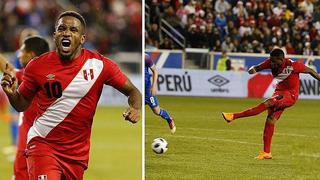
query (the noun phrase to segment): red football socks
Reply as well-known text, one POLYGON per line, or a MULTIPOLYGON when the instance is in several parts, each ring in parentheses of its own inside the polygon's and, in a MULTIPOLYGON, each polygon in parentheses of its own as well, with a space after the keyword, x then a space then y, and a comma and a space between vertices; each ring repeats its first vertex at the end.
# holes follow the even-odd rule
POLYGON ((245 117, 252 116, 259 114, 267 109, 266 108, 266 107, 264 103, 262 103, 257 106, 241 112, 239 113, 234 113, 234 119, 245 117))
POLYGON ((274 124, 267 122, 266 121, 265 126, 263 138, 264 144, 264 152, 269 153, 270 153, 270 150, 272 138, 274 131, 275 127, 274 124))

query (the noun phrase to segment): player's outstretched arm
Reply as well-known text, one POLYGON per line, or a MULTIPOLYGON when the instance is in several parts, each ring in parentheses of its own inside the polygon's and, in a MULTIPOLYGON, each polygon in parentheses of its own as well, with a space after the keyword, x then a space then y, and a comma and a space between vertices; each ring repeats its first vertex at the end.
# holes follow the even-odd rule
POLYGON ((133 123, 135 123, 139 121, 140 119, 140 114, 142 103, 142 97, 140 92, 132 83, 132 82, 128 79, 125 84, 119 91, 123 93, 124 95, 128 96, 128 103, 130 107, 123 113, 123 115, 125 118, 125 120, 127 120, 133 123))
POLYGON ((306 70, 302 73, 306 73, 309 74, 313 77, 319 81, 320 81, 320 75, 312 69, 306 66, 305 69, 306 70))
POLYGON ((2 79, 1 80, 1 85, 9 100, 11 105, 18 111, 21 112, 27 109, 31 102, 31 99, 29 99, 20 94, 19 93, 17 90, 18 84, 17 80, 15 76, 15 72, 12 70, 10 70, 8 64, 6 64, 6 66, 4 70, 4 74, 2 79))
POLYGON ((264 69, 260 66, 260 63, 259 65, 255 65, 250 67, 248 70, 248 72, 249 74, 253 74, 262 70, 264 69))
POLYGON ((157 86, 158 72, 155 65, 151 67, 151 70, 153 74, 152 78, 153 82, 152 80, 152 85, 151 92, 152 96, 155 96, 157 93, 157 86))

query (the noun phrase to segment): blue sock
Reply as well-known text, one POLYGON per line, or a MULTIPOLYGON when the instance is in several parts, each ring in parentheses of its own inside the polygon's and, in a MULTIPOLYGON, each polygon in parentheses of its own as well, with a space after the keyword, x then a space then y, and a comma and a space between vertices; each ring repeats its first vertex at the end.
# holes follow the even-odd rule
POLYGON ((170 116, 166 110, 162 109, 160 109, 160 111, 159 115, 169 123, 170 123, 171 119, 170 120, 170 116))
POLYGON ((18 121, 11 121, 10 125, 11 135, 13 145, 16 145, 18 134, 18 121))

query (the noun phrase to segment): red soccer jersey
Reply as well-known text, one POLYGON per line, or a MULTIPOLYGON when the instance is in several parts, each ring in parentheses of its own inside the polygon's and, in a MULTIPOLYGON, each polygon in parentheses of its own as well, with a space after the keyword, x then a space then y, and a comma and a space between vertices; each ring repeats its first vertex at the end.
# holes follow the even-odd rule
MULTIPOLYGON (((34 98, 31 103, 27 110, 23 111, 25 112, 20 113, 19 122, 19 133, 17 145, 18 151, 23 151, 26 149, 26 145, 27 133, 31 126, 32 126, 33 122, 37 115, 37 97, 34 97, 34 98)), ((21 69, 16 72, 16 76, 19 84, 23 83, 22 82, 24 71, 24 69, 21 69)))
POLYGON ((299 78, 299 73, 301 73, 305 71, 305 65, 299 62, 296 62, 291 60, 287 58, 285 58, 281 68, 275 69, 271 69, 270 62, 272 60, 268 59, 266 60, 259 65, 263 69, 270 69, 272 70, 272 74, 274 78, 278 80, 278 82, 275 90, 278 91, 289 91, 295 95, 296 99, 298 98, 299 94, 299 89, 300 85, 299 78))
POLYGON ((28 132, 28 144, 34 141, 45 144, 52 148, 55 155, 68 159, 75 160, 83 165, 87 166, 89 155, 91 127, 97 104, 104 84, 112 86, 118 89, 124 86, 127 78, 115 63, 99 54, 82 48, 81 55, 70 62, 63 62, 55 51, 49 52, 38 57, 30 62, 25 69, 23 81, 18 90, 23 96, 30 97, 38 97, 37 117, 33 125, 28 132))

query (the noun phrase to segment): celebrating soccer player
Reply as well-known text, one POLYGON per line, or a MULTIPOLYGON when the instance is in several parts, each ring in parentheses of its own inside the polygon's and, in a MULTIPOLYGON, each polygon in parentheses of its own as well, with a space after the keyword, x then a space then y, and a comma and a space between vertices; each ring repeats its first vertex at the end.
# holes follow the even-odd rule
POLYGON ((145 102, 152 110, 156 115, 160 116, 165 120, 166 120, 169 126, 171 133, 174 134, 176 130, 176 126, 175 125, 172 117, 170 117, 170 116, 166 110, 159 107, 158 102, 156 95, 157 89, 157 84, 158 72, 155 65, 149 55, 145 54, 145 102), (149 74, 149 69, 151 70, 153 75, 149 74), (152 84, 151 81, 151 75, 152 77, 152 84))
POLYGON ((270 149, 271 145, 271 142, 276 122, 280 117, 285 108, 287 108, 295 104, 298 99, 299 93, 299 73, 305 73, 309 74, 320 82, 320 77, 315 71, 310 68, 299 62, 295 62, 285 57, 283 50, 276 48, 270 53, 270 58, 269 58, 260 64, 252 67, 248 70, 249 74, 253 74, 262 70, 267 69, 271 69, 273 77, 277 79, 278 81, 275 91, 272 96, 257 106, 241 112, 233 113, 222 113, 225 120, 229 123, 239 118, 257 115, 266 110, 268 110, 268 114, 266 119, 263 137, 264 145, 264 149, 259 154, 256 158, 259 159, 271 159, 272 157, 270 149))
POLYGON ((123 114, 125 120, 135 123, 140 119, 141 99, 141 95, 138 90, 114 62, 98 53, 81 48, 86 38, 85 34, 86 24, 84 18, 76 12, 72 11, 66 11, 59 15, 55 25, 54 39, 56 46, 56 51, 51 51, 40 56, 32 60, 24 70, 24 76, 21 85, 17 89, 17 80, 12 71, 6 70, 1 82, 2 87, 7 95, 12 106, 19 111, 23 111, 27 109, 34 98, 37 98, 37 115, 31 128, 28 133, 26 154, 27 158, 29 179, 83 179, 83 174, 88 165, 90 142, 91 127, 97 104, 103 88, 104 84, 109 85, 117 89, 128 97, 129 108, 123 114))

